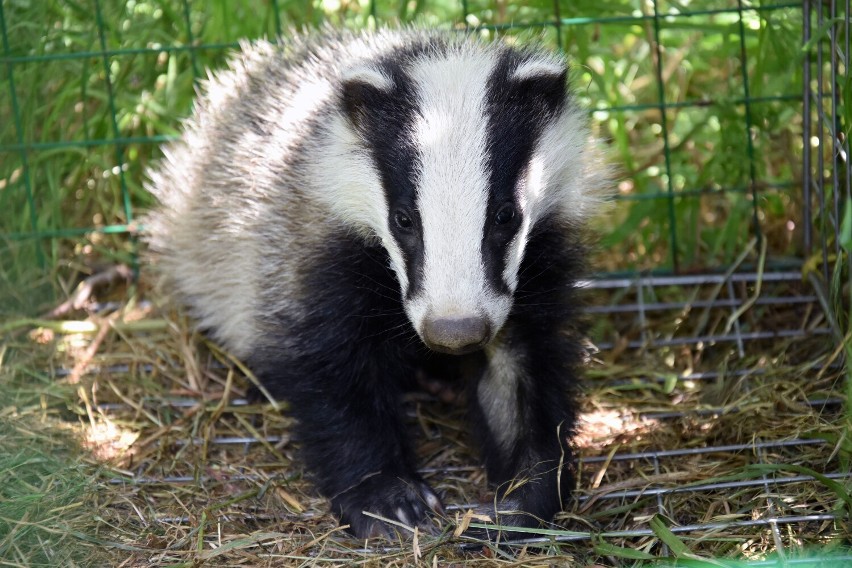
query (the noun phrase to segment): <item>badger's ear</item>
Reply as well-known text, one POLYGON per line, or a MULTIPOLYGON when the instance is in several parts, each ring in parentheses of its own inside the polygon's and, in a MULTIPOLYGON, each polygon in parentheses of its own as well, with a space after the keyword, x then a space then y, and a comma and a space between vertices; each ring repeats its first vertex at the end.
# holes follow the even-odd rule
POLYGON ((567 81, 568 69, 564 63, 547 59, 529 59, 518 66, 510 76, 510 79, 515 85, 523 99, 539 101, 544 105, 548 112, 552 114, 560 110, 564 105, 567 94, 567 81))
POLYGON ((393 88, 393 81, 374 66, 357 66, 347 69, 341 76, 341 94, 343 107, 347 116, 353 125, 357 127, 361 126, 370 108, 380 108, 381 101, 393 88))

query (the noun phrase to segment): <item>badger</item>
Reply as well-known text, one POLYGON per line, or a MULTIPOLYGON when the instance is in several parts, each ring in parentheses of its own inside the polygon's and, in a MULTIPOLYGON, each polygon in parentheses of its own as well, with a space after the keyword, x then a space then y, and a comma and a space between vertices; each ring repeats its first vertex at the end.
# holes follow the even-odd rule
POLYGON ((421 477, 407 434, 400 398, 424 376, 464 382, 471 430, 496 493, 491 508, 503 525, 536 526, 559 511, 572 490, 570 439, 577 411, 576 384, 583 354, 579 318, 578 280, 584 271, 586 222, 600 201, 605 179, 596 146, 568 86, 568 69, 563 57, 541 48, 485 41, 470 33, 405 28, 360 33, 329 29, 298 34, 288 40, 245 42, 226 69, 208 76, 180 138, 165 148, 162 162, 150 175, 150 190, 160 202, 144 221, 150 252, 166 286, 206 333, 247 364, 271 396, 288 401, 307 472, 341 521, 356 537, 389 536, 392 527, 376 516, 414 526, 442 511, 441 498, 421 477))

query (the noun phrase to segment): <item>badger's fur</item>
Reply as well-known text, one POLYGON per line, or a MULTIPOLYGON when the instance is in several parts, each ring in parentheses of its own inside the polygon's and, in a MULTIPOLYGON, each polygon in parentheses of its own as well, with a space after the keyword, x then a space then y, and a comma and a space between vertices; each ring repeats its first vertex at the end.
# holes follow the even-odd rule
POLYGON ((595 209, 603 179, 586 127, 567 90, 565 61, 550 52, 481 41, 459 33, 407 29, 361 34, 327 31, 282 42, 246 44, 228 69, 209 78, 181 139, 167 147, 161 168, 151 174, 151 189, 162 205, 145 220, 151 252, 166 282, 202 328, 248 364, 274 396, 289 400, 308 468, 335 511, 358 537, 381 534, 389 529, 362 510, 409 524, 422 521, 428 509, 441 510, 440 499, 421 479, 401 421, 399 397, 418 373, 447 378, 467 375, 471 427, 480 444, 490 481, 497 486, 496 508, 516 511, 500 522, 529 525, 552 518, 572 486, 567 440, 575 421, 574 383, 581 350, 573 326, 578 306, 574 288, 582 267, 581 226, 595 209))

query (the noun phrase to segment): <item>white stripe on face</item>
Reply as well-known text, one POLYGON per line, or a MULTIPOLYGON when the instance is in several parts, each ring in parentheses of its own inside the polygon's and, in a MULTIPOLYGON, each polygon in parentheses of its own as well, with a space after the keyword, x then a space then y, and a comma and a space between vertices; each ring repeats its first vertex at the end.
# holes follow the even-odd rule
MULTIPOLYGON (((481 317, 488 319, 494 333, 504 322, 508 310, 488 287, 481 249, 488 198, 487 150, 486 145, 488 124, 484 109, 488 79, 494 66, 494 58, 484 54, 459 56, 451 53, 444 57, 422 60, 410 71, 419 96, 419 116, 415 122, 413 135, 419 150, 420 163, 417 200, 424 241, 423 285, 419 293, 407 303, 406 308, 412 321, 420 333, 425 319, 481 317)), ((510 307, 511 299, 503 299, 510 307)))

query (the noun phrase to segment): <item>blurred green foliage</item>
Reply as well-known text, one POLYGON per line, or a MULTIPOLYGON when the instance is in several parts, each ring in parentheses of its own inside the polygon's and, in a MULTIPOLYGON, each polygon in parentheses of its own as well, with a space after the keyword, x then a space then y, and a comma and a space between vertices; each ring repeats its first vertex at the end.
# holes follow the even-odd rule
POLYGON ((252 0, 237 2, 225 0, 5 0, 2 5, 3 46, 0 85, 0 287, 14 298, 4 308, 41 305, 58 286, 65 288, 101 263, 132 259, 134 247, 125 230, 137 211, 152 203, 144 188, 144 170, 158 154, 158 145, 178 133, 180 119, 190 112, 195 83, 210 68, 221 66, 238 39, 289 34, 291 29, 328 22, 357 28, 412 22, 428 26, 484 26, 482 34, 534 39, 565 50, 573 64, 576 96, 589 110, 596 132, 607 144, 617 172, 617 205, 601 218, 602 272, 659 269, 703 270, 730 264, 755 231, 755 217, 771 243, 770 255, 777 258, 801 256, 801 176, 802 8, 799 2, 744 2, 741 14, 733 0, 599 0, 510 2, 504 1, 414 0, 407 2, 252 0))

